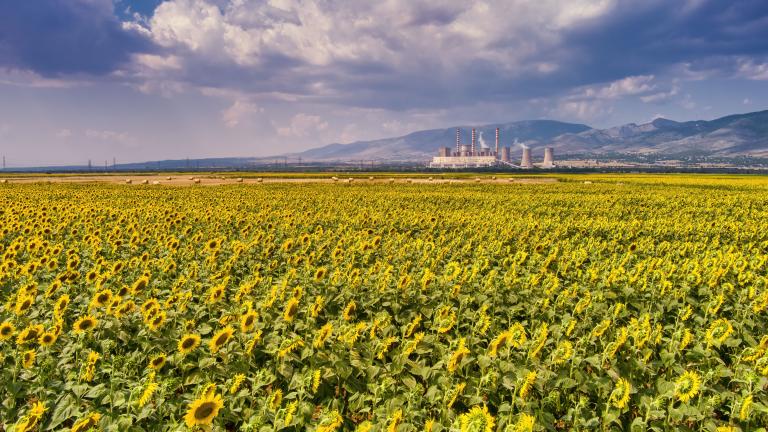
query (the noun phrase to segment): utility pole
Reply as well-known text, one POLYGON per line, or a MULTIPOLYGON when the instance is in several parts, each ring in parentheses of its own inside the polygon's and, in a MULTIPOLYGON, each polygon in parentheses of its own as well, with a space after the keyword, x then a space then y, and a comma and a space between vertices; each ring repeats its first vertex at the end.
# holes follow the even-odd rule
POLYGON ((2 158, 3 162, 3 169, 5 172, 6 166, 6 158, 4 154, 2 158))
POLYGON ((113 170, 116 170, 116 159, 117 158, 113 157, 112 166, 113 166, 113 170))
POLYGON ((88 163, 88 170, 91 171, 92 169, 92 162, 89 158, 88 163))

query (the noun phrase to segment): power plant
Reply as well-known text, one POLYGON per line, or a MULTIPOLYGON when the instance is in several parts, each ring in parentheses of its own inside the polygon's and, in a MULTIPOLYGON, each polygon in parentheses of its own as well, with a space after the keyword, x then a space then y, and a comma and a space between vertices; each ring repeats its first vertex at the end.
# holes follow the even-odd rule
MULTIPOLYGON (((457 127, 456 132, 455 152, 449 147, 441 147, 438 152, 438 156, 434 156, 428 167, 432 168, 472 168, 502 166, 524 169, 535 168, 532 159, 531 150, 528 146, 520 144, 522 148, 522 155, 519 166, 511 161, 511 146, 500 147, 500 128, 495 128, 495 146, 493 151, 485 142, 481 131, 479 135, 474 127, 471 131, 471 141, 469 145, 461 144, 461 129, 457 127)), ((538 165, 542 168, 555 168, 553 147, 546 147, 543 164, 538 165)))

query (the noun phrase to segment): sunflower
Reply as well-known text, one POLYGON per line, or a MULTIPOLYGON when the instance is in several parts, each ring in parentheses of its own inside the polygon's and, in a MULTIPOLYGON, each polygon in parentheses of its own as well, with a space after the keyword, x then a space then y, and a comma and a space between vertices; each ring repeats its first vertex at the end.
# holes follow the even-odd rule
POLYGON ((95 294, 92 300, 92 304, 97 307, 102 307, 106 306, 111 299, 113 295, 111 291, 106 289, 95 294))
POLYGON ((519 394, 520 398, 524 400, 528 395, 536 380, 537 376, 537 371, 530 371, 526 376, 519 390, 519 394))
POLYGON ((465 338, 461 338, 458 345, 457 349, 453 352, 448 362, 447 367, 448 371, 452 373, 459 367, 461 362, 466 355, 470 354, 470 350, 465 346, 465 338))
POLYGON ((237 393, 246 377, 245 376, 244 374, 238 374, 234 376, 233 381, 230 387, 229 392, 230 394, 234 394, 237 393))
POLYGON ((142 276, 142 277, 136 280, 132 286, 131 289, 132 294, 138 294, 142 292, 142 291, 146 289, 149 283, 149 278, 145 276, 142 276))
POLYGON ((486 405, 481 408, 479 406, 475 406, 470 411, 459 416, 460 432, 494 432, 495 421, 494 417, 489 413, 486 405))
POLYGON ((27 343, 37 340, 44 330, 43 326, 39 324, 34 325, 30 324, 19 333, 16 340, 17 344, 21 345, 27 343))
POLYGON ((22 357, 22 361, 23 367, 27 369, 31 368, 34 363, 36 357, 36 353, 35 350, 28 350, 23 353, 22 357))
POLYGON ((166 362, 167 358, 165 354, 160 354, 151 358, 148 364, 148 368, 155 370, 158 370, 162 368, 166 362))
POLYGON ((98 320, 94 316, 90 315, 85 316, 80 318, 74 323, 73 328, 74 333, 77 334, 84 333, 92 330, 98 325, 98 320))
POLYGON ((209 343, 209 347, 212 353, 217 353, 229 340, 232 336, 234 332, 233 327, 227 326, 216 333, 209 343))
POLYGON ((96 429, 98 425, 101 415, 97 413, 91 413, 82 419, 78 421, 74 424, 70 430, 70 432, 85 432, 92 429, 96 429))
POLYGON ((151 331, 157 331, 163 325, 165 321, 167 316, 165 311, 159 311, 155 316, 144 321, 151 331))
POLYGON ((609 400, 611 405, 617 408, 622 409, 626 407, 630 397, 631 385, 627 379, 621 378, 616 382, 614 389, 611 394, 609 400))
POLYGON ((532 432, 535 424, 535 418, 528 414, 522 413, 519 418, 513 429, 516 432, 532 432))
POLYGON ((211 392, 207 392, 191 403, 184 418, 187 426, 191 428, 199 425, 203 426, 210 425, 220 410, 223 406, 222 397, 211 392))
POLYGON ((733 328, 729 321, 725 318, 721 318, 713 322, 708 329, 705 337, 708 345, 716 345, 718 346, 724 342, 733 332, 733 328))
POLYGON ((258 317, 257 313, 253 311, 249 311, 242 315, 240 322, 240 328, 241 332, 246 333, 252 330, 258 317))
POLYGON ((46 331, 48 332, 45 332, 39 337, 38 342, 40 345, 48 347, 54 344, 57 338, 57 334, 56 333, 51 331, 46 331))
POLYGON ((275 411, 280 407, 282 403, 283 393, 281 389, 277 389, 270 395, 268 404, 271 410, 275 411))
POLYGON ((284 312, 283 316, 286 321, 292 321, 298 311, 299 301, 296 297, 291 297, 287 303, 284 312))
POLYGON ((387 432, 396 432, 403 420, 403 413, 401 409, 398 409, 393 415, 387 428, 387 432))
POLYGON ((349 321, 352 319, 352 315, 354 315, 357 307, 355 301, 353 300, 348 303, 343 312, 343 318, 345 321, 349 321))
POLYGON ((15 315, 24 315, 34 303, 34 297, 30 295, 26 295, 17 300, 14 310, 15 315))
POLYGON ((696 396, 700 389, 701 383, 701 379, 698 373, 694 371, 685 371, 675 382, 675 396, 681 401, 686 403, 696 396))
POLYGON ((185 355, 190 353, 200 345, 201 339, 199 335, 195 334, 184 334, 178 342, 177 347, 179 352, 185 355))
POLYGON ((13 324, 7 321, 0 324, 0 341, 6 340, 12 338, 16 330, 13 324))

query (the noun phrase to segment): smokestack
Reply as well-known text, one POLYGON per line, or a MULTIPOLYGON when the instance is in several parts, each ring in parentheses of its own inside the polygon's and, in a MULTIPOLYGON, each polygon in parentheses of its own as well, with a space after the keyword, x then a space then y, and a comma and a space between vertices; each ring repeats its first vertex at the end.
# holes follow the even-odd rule
POLYGON ((460 128, 457 128, 456 131, 456 148, 457 156, 460 152, 460 128))
POLYGON ((546 147, 545 150, 544 156, 544 160, 542 166, 544 168, 553 168, 554 166, 554 152, 553 147, 546 147))
POLYGON ((495 131, 495 154, 498 159, 499 157, 499 147, 500 131, 498 127, 497 127, 495 131))
POLYGON ((531 156, 531 152, 529 147, 524 147, 521 162, 521 167, 524 168, 532 168, 531 156))
POLYGON ((475 128, 472 129, 471 142, 471 155, 469 156, 475 156, 476 154, 476 141, 477 137, 475 128))

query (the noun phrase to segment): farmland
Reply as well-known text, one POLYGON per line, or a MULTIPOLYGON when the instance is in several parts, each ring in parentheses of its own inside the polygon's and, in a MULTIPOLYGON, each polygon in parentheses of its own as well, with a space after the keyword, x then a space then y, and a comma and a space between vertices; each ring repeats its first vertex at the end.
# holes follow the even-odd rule
POLYGON ((768 422, 768 229, 768 181, 765 177, 562 175, 557 183, 467 182, 460 183, 318 182, 188 185, 0 183, 0 430, 150 431, 199 429, 262 431, 441 431, 676 430, 725 432, 762 430, 768 422))

